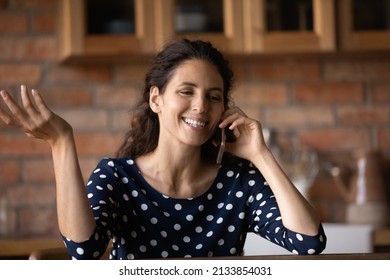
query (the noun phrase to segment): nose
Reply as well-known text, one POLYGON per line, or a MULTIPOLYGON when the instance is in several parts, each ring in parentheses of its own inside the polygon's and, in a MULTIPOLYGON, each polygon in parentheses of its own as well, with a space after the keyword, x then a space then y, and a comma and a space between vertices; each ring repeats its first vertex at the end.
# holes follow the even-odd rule
POLYGON ((201 95, 198 95, 194 97, 192 104, 192 110, 198 113, 203 113, 207 112, 208 108, 208 104, 207 99, 205 96, 201 95))

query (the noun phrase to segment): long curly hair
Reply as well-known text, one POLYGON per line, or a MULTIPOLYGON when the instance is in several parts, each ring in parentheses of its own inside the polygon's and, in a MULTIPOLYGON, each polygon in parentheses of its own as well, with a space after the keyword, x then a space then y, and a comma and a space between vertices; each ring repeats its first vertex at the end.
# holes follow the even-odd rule
MULTIPOLYGON (((214 65, 220 74, 223 80, 224 107, 227 109, 230 103, 230 92, 233 86, 233 73, 228 62, 219 50, 217 50, 209 41, 181 39, 166 45, 154 58, 146 74, 142 96, 140 100, 132 110, 130 125, 130 129, 125 135, 124 141, 117 152, 118 157, 131 157, 135 158, 150 153, 157 147, 160 127, 157 114, 152 111, 149 105, 150 90, 152 86, 158 87, 159 91, 163 94, 172 74, 178 65, 185 61, 193 59, 203 59, 214 65)), ((202 157, 211 160, 215 159, 216 149, 209 139, 206 143, 202 145, 202 157)))

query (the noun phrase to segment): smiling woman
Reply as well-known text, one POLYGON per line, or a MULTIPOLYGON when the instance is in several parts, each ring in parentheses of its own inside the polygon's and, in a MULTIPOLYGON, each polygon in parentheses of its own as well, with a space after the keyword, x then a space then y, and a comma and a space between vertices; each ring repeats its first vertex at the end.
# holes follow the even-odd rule
POLYGON ((80 169, 72 127, 63 119, 48 108, 37 90, 29 91, 25 85, 21 87, 22 104, 18 105, 7 91, 1 91, 2 99, 9 111, 0 109, 0 117, 6 124, 18 126, 29 136, 45 140, 51 146, 56 179, 58 222, 69 255, 76 259, 100 259, 112 240, 110 259, 180 258, 185 257, 242 256, 247 233, 253 232, 296 254, 319 254, 324 250, 327 240, 319 216, 286 176, 265 143, 260 122, 250 118, 238 107, 229 107, 233 76, 228 62, 221 53, 208 42, 183 39, 168 44, 154 59, 147 74, 141 98, 132 115, 131 126, 116 157, 101 159, 85 186, 80 169), (219 144, 225 132, 233 137, 227 137, 227 143, 219 144), (217 162, 217 150, 221 151, 217 162))

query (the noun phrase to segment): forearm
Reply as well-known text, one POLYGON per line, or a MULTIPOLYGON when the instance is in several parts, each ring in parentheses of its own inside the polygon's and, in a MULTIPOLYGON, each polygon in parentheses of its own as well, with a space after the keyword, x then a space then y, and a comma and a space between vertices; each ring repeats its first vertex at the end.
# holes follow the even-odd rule
POLYGON ((68 134, 52 145, 52 152, 54 168, 55 172, 57 196, 57 210, 59 226, 61 233, 68 238, 78 242, 88 239, 92 233, 95 227, 95 223, 88 199, 84 182, 78 160, 75 142, 71 130, 68 134))
POLYGON ((316 211, 294 186, 291 181, 286 175, 270 151, 266 148, 264 148, 253 157, 252 162, 261 172, 267 182, 272 190, 279 206, 284 226, 291 230, 308 235, 313 235, 317 234, 320 221, 320 219, 316 211))

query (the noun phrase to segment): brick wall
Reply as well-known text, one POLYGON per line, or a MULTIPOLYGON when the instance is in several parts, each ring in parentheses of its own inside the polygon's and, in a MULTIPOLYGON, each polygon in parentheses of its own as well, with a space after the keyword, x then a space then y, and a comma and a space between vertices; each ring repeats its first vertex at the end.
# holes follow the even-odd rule
MULTIPOLYGON (((347 156, 357 148, 379 149, 383 156, 383 174, 389 178, 390 136, 390 53, 348 54, 338 52, 333 54, 264 56, 231 58, 232 64, 236 72, 237 85, 234 95, 235 103, 243 108, 249 115, 262 121, 264 127, 290 131, 296 135, 305 143, 315 148, 322 159, 347 156)), ((110 65, 61 65, 56 60, 56 45, 55 32, 56 0, 0 0, 0 88, 8 90, 18 96, 20 83, 39 89, 51 108, 74 126, 83 174, 86 179, 101 157, 114 154, 127 127, 128 110, 138 97, 147 64, 142 62, 110 65)), ((0 122, 0 192, 1 210, 7 209, 7 229, 4 220, 0 222, 0 234, 5 231, 15 235, 58 235, 55 207, 55 185, 50 150, 46 143, 28 138, 17 130, 6 127, 0 122)), ((318 175, 310 193, 310 198, 326 222, 343 222, 345 203, 330 177, 323 169, 318 175)))

